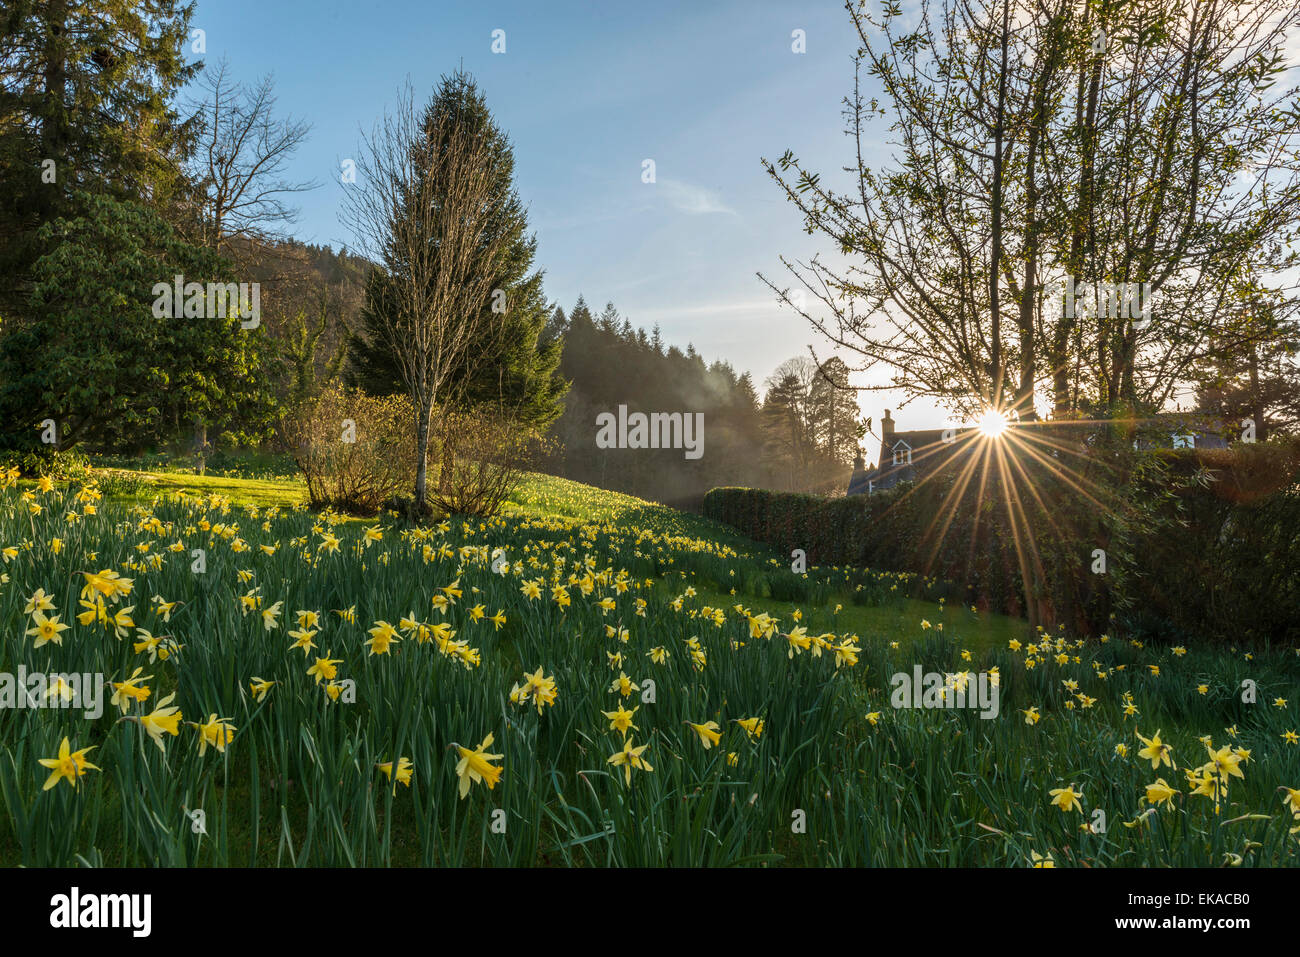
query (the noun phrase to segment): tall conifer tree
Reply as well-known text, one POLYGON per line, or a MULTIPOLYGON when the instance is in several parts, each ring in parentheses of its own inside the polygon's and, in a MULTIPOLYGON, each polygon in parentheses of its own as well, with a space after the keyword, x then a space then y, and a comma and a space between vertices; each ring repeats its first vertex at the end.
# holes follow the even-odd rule
MULTIPOLYGON (((553 312, 542 291, 543 272, 534 269, 536 239, 527 233, 526 214, 514 186, 514 149, 493 119, 482 94, 468 74, 456 73, 441 86, 429 107, 430 113, 449 113, 476 135, 485 138, 495 156, 492 172, 492 198, 488 242, 506 235, 507 251, 493 285, 494 295, 482 305, 485 312, 505 310, 503 314, 483 326, 500 331, 481 347, 493 353, 489 358, 476 357, 474 377, 465 390, 466 401, 472 405, 495 405, 507 410, 519 420, 538 427, 548 424, 561 412, 560 400, 567 386, 557 373, 562 343, 542 339, 553 312)), ((375 394, 391 394, 404 389, 397 361, 376 331, 393 313, 392 292, 388 276, 378 271, 369 278, 358 330, 349 343, 349 381, 375 394)))

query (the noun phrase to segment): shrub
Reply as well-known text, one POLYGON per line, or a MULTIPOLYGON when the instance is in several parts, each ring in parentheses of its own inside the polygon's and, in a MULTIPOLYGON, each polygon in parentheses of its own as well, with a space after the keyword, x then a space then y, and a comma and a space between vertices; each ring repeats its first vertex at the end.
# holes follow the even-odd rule
POLYGON ((532 454, 532 432, 508 417, 488 410, 461 412, 435 410, 435 427, 432 431, 438 440, 436 449, 431 449, 429 455, 439 463, 436 481, 431 481, 427 495, 431 505, 442 512, 486 517, 494 514, 517 485, 525 464, 532 454))
POLYGON ((56 451, 51 445, 32 451, 8 450, 0 453, 0 470, 16 468, 24 478, 37 478, 44 476, 59 482, 85 478, 90 464, 88 458, 78 450, 56 451))
POLYGON ((95 484, 101 493, 108 496, 132 496, 153 485, 153 480, 134 470, 102 470, 95 475, 95 484))
POLYGON ((1180 525, 1168 534, 1147 536, 1137 543, 1145 574, 1131 581, 1125 618, 1134 630, 1180 642, 1206 633, 1224 642, 1249 641, 1293 644, 1300 639, 1300 466, 1300 442, 1293 440, 1233 447, 1231 456, 1223 450, 1170 457, 1171 469, 1191 478, 1176 499, 1180 525))
POLYGON ((406 397, 374 397, 333 383, 314 399, 307 402, 282 425, 282 433, 287 446, 306 481, 310 505, 314 507, 330 506, 343 511, 368 515, 376 513, 385 502, 414 485, 415 457, 411 408, 406 397))

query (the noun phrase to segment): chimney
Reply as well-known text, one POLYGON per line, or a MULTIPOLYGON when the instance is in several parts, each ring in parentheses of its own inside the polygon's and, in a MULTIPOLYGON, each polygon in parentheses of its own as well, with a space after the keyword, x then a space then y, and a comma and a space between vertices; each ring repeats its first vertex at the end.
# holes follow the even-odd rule
POLYGON ((886 444, 892 446, 895 432, 894 420, 891 417, 890 409, 886 409, 881 423, 882 441, 886 444))

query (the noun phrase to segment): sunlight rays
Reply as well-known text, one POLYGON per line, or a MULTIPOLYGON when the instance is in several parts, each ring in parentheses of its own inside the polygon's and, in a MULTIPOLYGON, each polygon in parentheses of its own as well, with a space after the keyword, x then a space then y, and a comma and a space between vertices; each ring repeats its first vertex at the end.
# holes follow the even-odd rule
POLYGON ((1031 511, 1041 514, 1054 534, 1066 536, 1072 531, 1061 526, 1058 515, 1053 514, 1030 470, 1032 466, 1081 495, 1099 511, 1117 507, 1111 488, 1080 467, 1093 460, 1083 448, 1086 432, 1114 425, 1113 421, 1069 421, 1068 427, 1079 430, 1079 442, 1061 432, 1062 423, 1035 421, 1024 422, 1003 410, 990 408, 972 425, 958 432, 946 433, 943 440, 915 451, 915 464, 922 466, 911 488, 885 509, 882 518, 897 508, 915 507, 913 496, 929 483, 948 482, 925 526, 918 547, 925 549, 925 575, 932 575, 944 542, 954 531, 954 522, 968 496, 975 495, 974 522, 964 533, 970 538, 966 559, 969 571, 980 563, 979 538, 984 527, 997 525, 987 507, 992 506, 1003 517, 1024 588, 1021 598, 1026 615, 1036 624, 1041 610, 1035 596, 1045 570, 1033 530, 1031 511))

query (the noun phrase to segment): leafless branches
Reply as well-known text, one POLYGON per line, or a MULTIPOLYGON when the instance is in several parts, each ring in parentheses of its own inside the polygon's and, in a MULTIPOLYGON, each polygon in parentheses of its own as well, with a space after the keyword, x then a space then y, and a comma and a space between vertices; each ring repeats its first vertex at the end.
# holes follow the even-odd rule
POLYGON ((191 166, 201 194, 200 226, 202 244, 225 253, 242 245, 241 240, 256 246, 279 237, 275 227, 294 223, 298 211, 286 202, 289 195, 315 188, 315 182, 293 182, 285 175, 291 157, 310 132, 310 124, 290 118, 276 118, 272 76, 268 75, 247 86, 232 79, 226 60, 222 60, 199 77, 203 94, 192 103, 201 131, 191 166))
MULTIPOLYGON (((453 412, 484 357, 494 354, 505 329, 504 314, 484 309, 508 248, 503 232, 492 228, 495 156, 485 131, 439 100, 420 112, 408 81, 395 106, 364 138, 357 163, 357 181, 346 193, 344 217, 373 261, 384 263, 377 330, 383 345, 394 357, 414 405, 417 449, 416 501, 426 500, 426 463, 434 406, 453 412)), ((451 417, 443 415, 444 428, 451 428, 451 417)))

